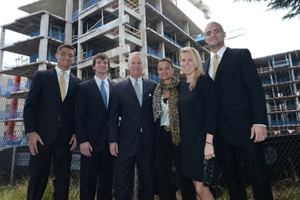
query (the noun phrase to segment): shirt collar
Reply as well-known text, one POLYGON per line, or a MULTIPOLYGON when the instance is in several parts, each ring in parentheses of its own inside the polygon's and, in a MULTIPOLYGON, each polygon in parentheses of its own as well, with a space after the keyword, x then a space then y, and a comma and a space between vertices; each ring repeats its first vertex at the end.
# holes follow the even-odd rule
POLYGON ((134 84, 137 79, 139 83, 142 79, 142 77, 136 78, 138 79, 132 78, 130 75, 129 77, 130 79, 133 84, 134 84))
MULTIPOLYGON (((62 71, 57 65, 55 68, 55 69, 58 75, 59 74, 60 75, 62 71)), ((69 69, 65 71, 67 76, 68 78, 70 74, 70 69, 69 69)))
POLYGON ((108 79, 106 75, 106 78, 103 80, 102 79, 98 78, 95 74, 94 78, 98 86, 102 81, 104 81, 105 85, 108 85, 108 79))
MULTIPOLYGON (((215 54, 217 54, 219 59, 218 58, 219 62, 223 56, 224 53, 227 47, 225 45, 215 54)), ((211 52, 211 53, 210 57, 212 61, 214 58, 215 53, 211 52)))

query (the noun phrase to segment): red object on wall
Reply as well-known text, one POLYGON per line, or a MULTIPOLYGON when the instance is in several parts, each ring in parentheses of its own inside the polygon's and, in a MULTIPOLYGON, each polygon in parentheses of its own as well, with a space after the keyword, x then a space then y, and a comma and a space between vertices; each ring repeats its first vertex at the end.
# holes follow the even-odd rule
MULTIPOLYGON (((10 112, 9 117, 10 119, 17 118, 18 116, 18 111, 17 113, 18 105, 18 98, 12 98, 10 106, 10 112)), ((16 136, 14 134, 15 122, 13 121, 9 122, 8 123, 6 137, 7 142, 8 141, 12 141, 16 140, 16 136)), ((20 86, 21 78, 20 76, 15 76, 14 81, 13 92, 19 91, 20 90, 20 86)))

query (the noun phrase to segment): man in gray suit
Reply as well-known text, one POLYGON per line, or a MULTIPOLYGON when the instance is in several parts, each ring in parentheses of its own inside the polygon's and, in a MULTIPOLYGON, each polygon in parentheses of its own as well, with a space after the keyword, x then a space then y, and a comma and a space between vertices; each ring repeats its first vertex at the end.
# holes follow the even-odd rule
POLYGON ((144 65, 143 60, 143 55, 139 52, 134 52, 129 55, 128 64, 128 68, 130 72, 130 77, 120 82, 115 85, 112 100, 110 114, 109 133, 108 137, 110 145, 110 151, 113 156, 116 156, 115 165, 115 174, 116 178, 115 182, 114 197, 117 200, 132 199, 132 195, 134 174, 135 163, 137 163, 138 174, 139 178, 139 185, 138 198, 145 200, 153 200, 154 196, 153 186, 154 168, 155 136, 155 126, 152 109, 152 99, 154 90, 157 84, 153 81, 142 78, 143 69, 144 65), (121 120, 118 126, 120 116, 121 120))

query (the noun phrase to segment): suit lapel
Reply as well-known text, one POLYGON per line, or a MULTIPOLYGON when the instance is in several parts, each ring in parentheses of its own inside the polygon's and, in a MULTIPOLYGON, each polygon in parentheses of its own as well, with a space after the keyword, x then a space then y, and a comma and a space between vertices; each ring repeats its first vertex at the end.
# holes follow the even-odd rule
POLYGON ((112 90, 113 85, 111 81, 109 80, 108 79, 109 87, 109 98, 108 105, 108 107, 110 103, 109 102, 111 102, 112 92, 113 94, 113 88, 112 90))
MULTIPOLYGON (((107 109, 106 108, 104 104, 104 102, 102 98, 101 93, 99 89, 99 86, 98 86, 96 81, 94 77, 93 79, 91 79, 89 83, 91 91, 92 91, 92 93, 96 99, 97 101, 101 101, 102 102, 101 105, 103 108, 103 109, 107 109)), ((111 88, 110 86, 109 89, 111 88)), ((109 97, 110 99, 110 94, 109 97)))
POLYGON ((73 74, 70 72, 69 81, 68 90, 66 96, 67 99, 70 95, 70 91, 76 90, 75 89, 76 85, 74 79, 75 78, 73 74))
POLYGON ((138 104, 139 105, 140 105, 135 91, 131 82, 130 78, 127 78, 127 79, 124 84, 125 88, 126 88, 127 92, 135 97, 136 101, 138 104))
POLYGON ((56 68, 50 69, 48 70, 49 74, 48 73, 49 79, 54 89, 54 92, 57 96, 58 97, 61 99, 61 96, 59 86, 57 75, 57 73, 55 69, 56 68))
POLYGON ((228 47, 227 47, 224 53, 220 63, 219 64, 216 75, 216 81, 217 79, 218 73, 223 69, 226 63, 230 57, 232 53, 232 50, 228 47))
POLYGON ((148 99, 146 98, 150 98, 146 95, 148 95, 149 87, 149 81, 144 79, 142 79, 143 81, 143 94, 142 103, 143 101, 142 105, 144 105, 144 102, 148 99))
POLYGON ((97 101, 101 101, 103 102, 103 106, 104 104, 99 88, 94 78, 93 77, 90 81, 89 79, 89 87, 91 91, 92 95, 93 94, 97 101))

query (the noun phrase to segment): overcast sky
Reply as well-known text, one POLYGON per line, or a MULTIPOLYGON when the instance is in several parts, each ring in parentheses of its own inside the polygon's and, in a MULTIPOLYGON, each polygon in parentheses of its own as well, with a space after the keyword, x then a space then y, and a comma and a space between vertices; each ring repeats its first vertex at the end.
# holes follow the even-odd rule
MULTIPOLYGON (((254 58, 262 57, 278 53, 281 53, 300 49, 300 19, 296 18, 289 20, 282 21, 282 16, 288 11, 267 11, 267 3, 261 2, 260 3, 256 2, 249 3, 245 2, 234 2, 234 0, 205 0, 204 3, 210 7, 211 13, 211 19, 205 20, 202 12, 197 11, 187 0, 177 0, 179 7, 183 9, 199 26, 203 30, 208 22, 212 21, 216 21, 222 24, 226 32, 241 28, 244 28, 246 34, 237 38, 226 40, 226 45, 232 48, 247 48, 251 51, 253 59, 254 58)), ((0 25, 1 25, 13 22, 16 19, 27 14, 17 9, 20 6, 35 1, 33 0, 8 0, 0 6, 0 25)), ((23 38, 19 36, 7 31, 6 34, 6 43, 11 43, 23 38)), ((7 60, 5 55, 5 63, 15 63, 14 58, 10 58, 7 60)))
MULTIPOLYGON (((234 2, 234 0, 204 0, 204 3, 210 7, 211 13, 211 19, 207 20, 198 20, 203 19, 202 14, 198 12, 187 12, 198 24, 203 31, 208 22, 213 21, 219 22, 227 32, 233 30, 243 27, 246 33, 245 35, 225 41, 225 45, 234 48, 248 48, 251 52, 253 58, 268 56, 274 54, 292 51, 300 49, 300 16, 297 18, 282 21, 282 17, 288 12, 286 10, 272 11, 267 11, 267 3, 263 2, 254 2, 250 3, 246 2, 234 2), (198 13, 197 15, 190 13, 198 13)), ((177 0, 179 4, 184 5, 187 0, 177 0)), ((182 6, 185 10, 187 6, 182 6)), ((191 11, 194 8, 189 7, 191 11)))

